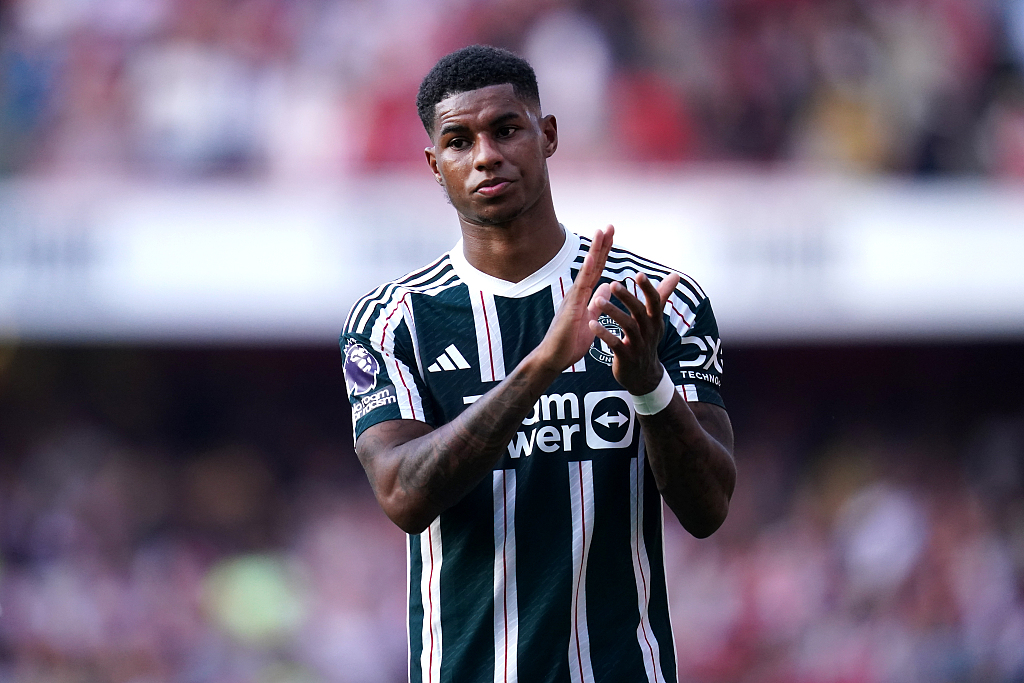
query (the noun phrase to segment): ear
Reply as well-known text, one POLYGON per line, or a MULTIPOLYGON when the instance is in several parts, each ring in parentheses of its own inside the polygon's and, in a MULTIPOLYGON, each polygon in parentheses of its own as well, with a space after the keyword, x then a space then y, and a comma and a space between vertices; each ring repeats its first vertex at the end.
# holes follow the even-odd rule
POLYGON ((443 187, 444 185, 443 177, 439 171, 436 156, 435 147, 431 146, 424 149, 425 154, 428 165, 429 165, 437 183, 443 187))
POLYGON ((544 153, 546 158, 552 156, 556 150, 558 145, 557 126, 557 122, 554 115, 548 115, 543 117, 540 121, 541 132, 544 137, 544 153))

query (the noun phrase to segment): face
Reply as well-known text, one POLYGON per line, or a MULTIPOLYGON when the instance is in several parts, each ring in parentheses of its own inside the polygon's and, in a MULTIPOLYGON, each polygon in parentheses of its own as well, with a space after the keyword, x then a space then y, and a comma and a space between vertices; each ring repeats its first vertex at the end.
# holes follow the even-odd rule
POLYGON ((432 147, 425 150, 428 161, 438 183, 443 187, 462 220, 471 224, 492 226, 507 224, 528 213, 542 197, 549 195, 546 161, 557 148, 557 134, 554 116, 541 117, 537 106, 523 101, 516 96, 511 84, 501 84, 453 95, 437 104, 432 147))

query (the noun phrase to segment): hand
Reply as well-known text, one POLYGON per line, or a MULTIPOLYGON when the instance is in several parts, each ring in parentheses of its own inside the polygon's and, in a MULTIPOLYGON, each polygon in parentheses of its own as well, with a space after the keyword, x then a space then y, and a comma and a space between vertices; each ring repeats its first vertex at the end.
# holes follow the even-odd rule
POLYGON ((642 302, 620 282, 601 285, 594 294, 590 307, 591 317, 589 324, 591 332, 605 342, 614 355, 612 366, 614 378, 632 395, 643 395, 653 391, 661 380, 664 370, 657 353, 664 329, 663 310, 668 298, 679 282, 679 276, 673 272, 656 287, 645 274, 639 273, 634 280, 643 292, 646 301, 642 302), (606 314, 619 325, 625 335, 623 339, 618 338, 597 321, 599 314, 606 314), (617 297, 625 306, 629 313, 624 312, 610 302, 611 296, 617 297))
POLYGON ((553 372, 560 373, 584 356, 592 344, 594 336, 590 326, 595 323, 597 314, 592 312, 590 304, 594 288, 601 276, 613 241, 614 227, 610 225, 605 230, 596 230, 590 249, 574 282, 567 292, 549 327, 548 331, 535 352, 542 363, 553 372))

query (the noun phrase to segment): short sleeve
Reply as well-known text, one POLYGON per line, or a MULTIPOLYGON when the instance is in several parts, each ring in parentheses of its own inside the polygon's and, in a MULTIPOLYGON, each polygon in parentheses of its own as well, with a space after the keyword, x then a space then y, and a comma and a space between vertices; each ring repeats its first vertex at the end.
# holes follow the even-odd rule
POLYGON ((379 321, 363 333, 346 328, 340 339, 343 367, 349 401, 351 406, 354 439, 372 425, 389 420, 408 419, 421 421, 436 426, 430 400, 426 396, 426 389, 418 372, 411 336, 404 320, 398 315, 392 315, 379 321))
POLYGON ((704 298, 692 315, 668 312, 669 324, 659 351, 660 358, 678 392, 688 401, 708 402, 725 408, 721 393, 723 369, 722 345, 716 320, 709 299, 704 298))

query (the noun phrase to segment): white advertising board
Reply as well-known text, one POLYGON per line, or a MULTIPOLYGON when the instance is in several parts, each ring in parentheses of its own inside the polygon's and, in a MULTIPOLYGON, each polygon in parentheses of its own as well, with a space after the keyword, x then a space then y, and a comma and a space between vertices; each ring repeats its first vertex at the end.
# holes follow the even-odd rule
MULTIPOLYGON (((386 175, 301 187, 239 183, 187 186, 121 182, 10 181, 0 186, 0 339, 61 342, 334 343, 353 300, 382 282, 424 264, 452 246, 459 237, 455 214, 427 173, 386 175)), ((694 276, 711 296, 724 338, 731 342, 957 340, 1024 337, 1024 188, 950 182, 924 184, 878 179, 816 178, 785 175, 704 175, 648 172, 589 176, 555 173, 554 192, 560 221, 584 235, 608 223, 616 224, 618 243, 694 276)))

